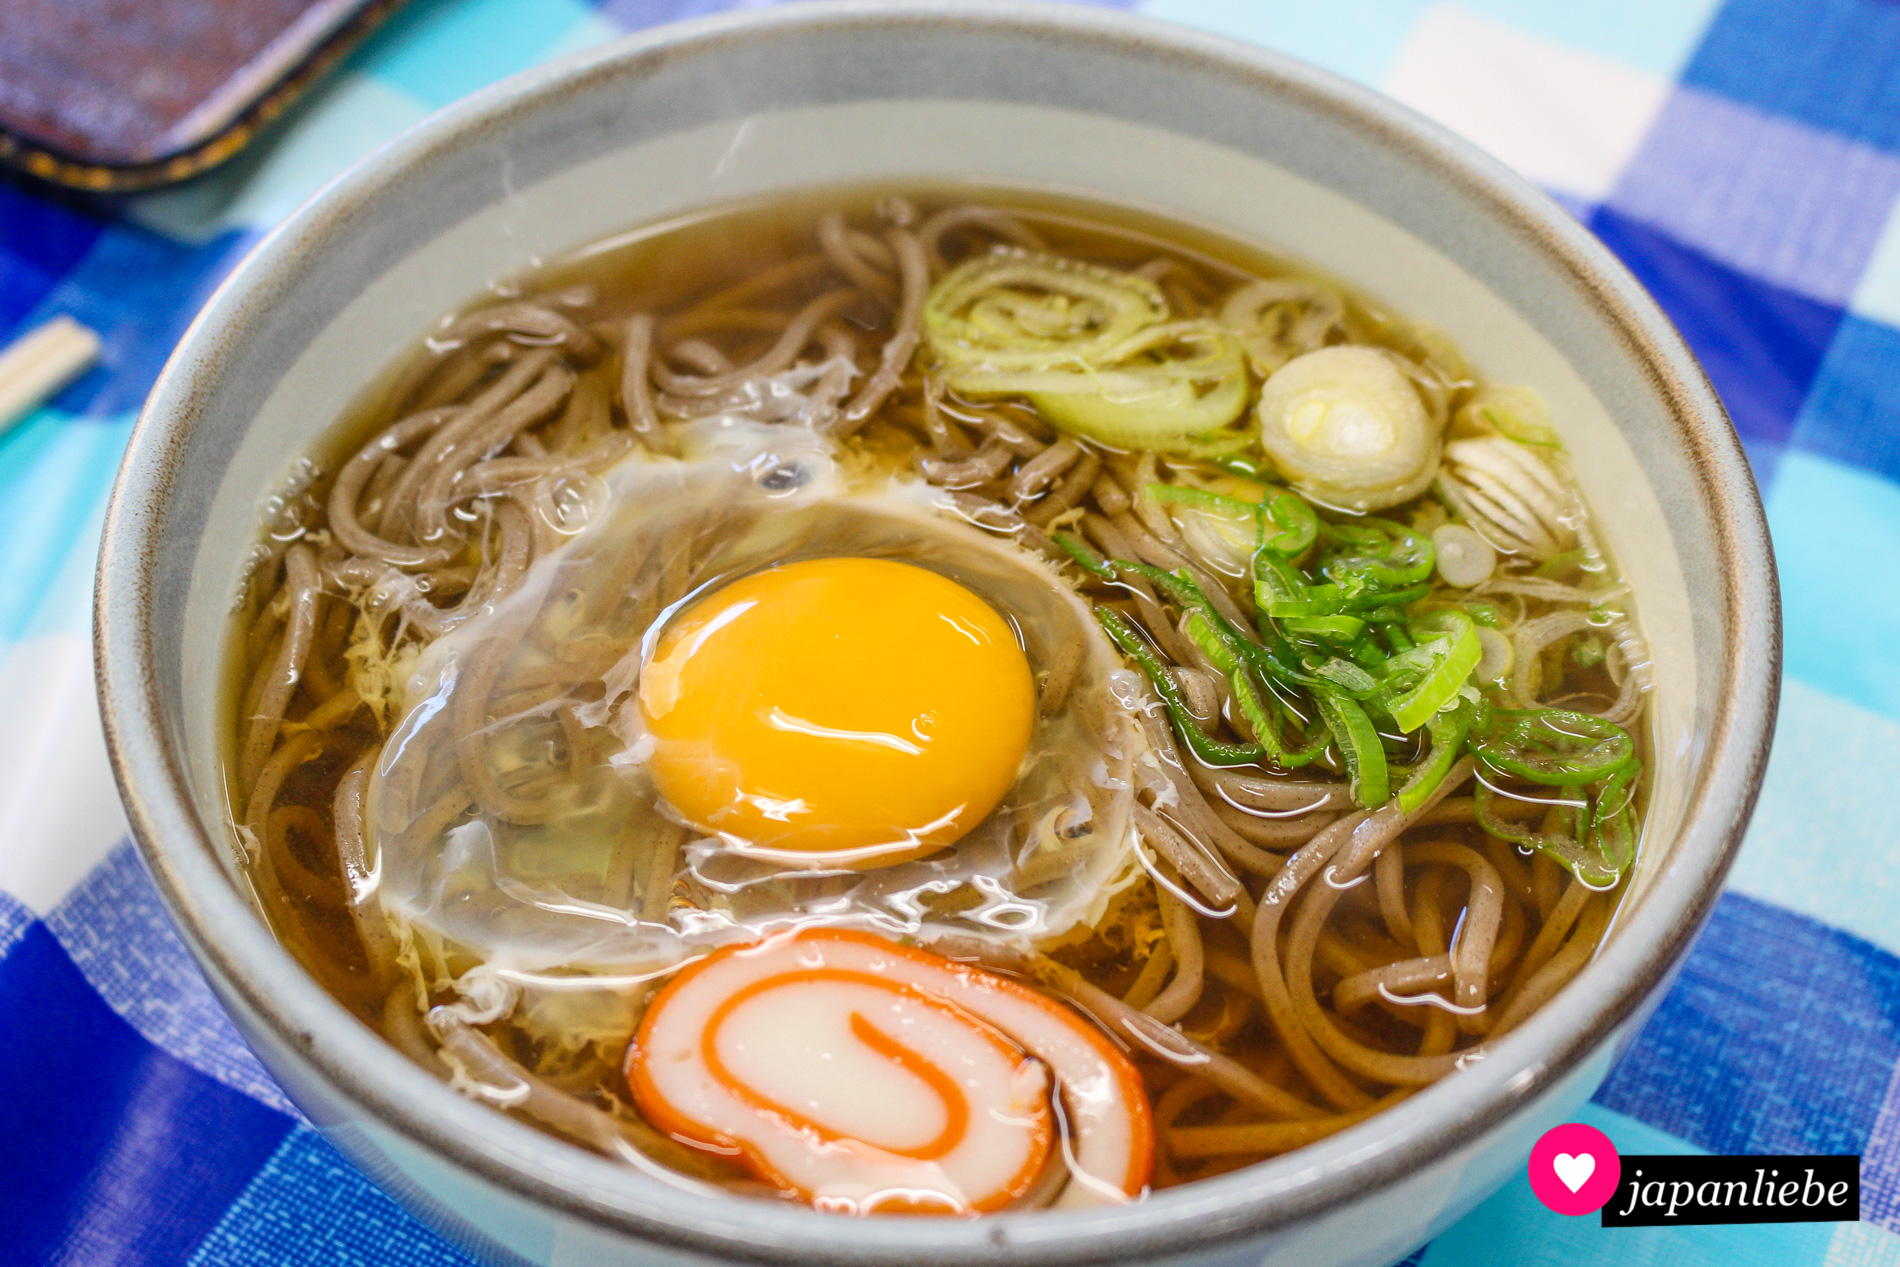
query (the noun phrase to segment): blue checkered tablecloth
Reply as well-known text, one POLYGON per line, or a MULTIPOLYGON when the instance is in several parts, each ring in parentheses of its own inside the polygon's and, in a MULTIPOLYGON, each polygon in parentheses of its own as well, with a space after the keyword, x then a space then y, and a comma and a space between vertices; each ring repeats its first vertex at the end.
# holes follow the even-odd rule
MULTIPOLYGON (((1554 194, 1625 259, 1686 335, 1732 412, 1764 490, 1784 584, 1788 677, 1773 761, 1731 887, 1662 1006, 1583 1115, 1626 1152, 1863 1153, 1863 1221, 1856 1224, 1618 1230, 1545 1212, 1521 1177, 1408 1262, 1437 1267, 1489 1264, 1695 1264, 1857 1267, 1900 1263, 1900 816, 1886 796, 1900 764, 1900 584, 1900 389, 1900 2, 1882 0, 1142 0, 1142 11, 1279 48, 1390 92, 1490 149, 1554 194)), ((0 340, 66 312, 104 335, 103 363, 0 440, 0 1264, 458 1264, 466 1261, 395 1208, 312 1131, 236 1037, 175 937, 130 848, 105 761, 90 678, 88 595, 105 495, 137 407, 176 338, 219 279, 271 226, 354 158, 467 91, 536 62, 660 21, 733 6, 706 0, 416 0, 265 142, 199 185, 102 208, 0 177, 0 340)))

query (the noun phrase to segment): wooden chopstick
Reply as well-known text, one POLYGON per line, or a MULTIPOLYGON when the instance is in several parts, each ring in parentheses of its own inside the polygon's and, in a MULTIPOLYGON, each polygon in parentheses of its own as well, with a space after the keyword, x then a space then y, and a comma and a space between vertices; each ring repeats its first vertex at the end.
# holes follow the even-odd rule
POLYGON ((0 353, 0 433, 13 425, 91 366, 98 357, 101 344, 98 334, 69 316, 60 315, 20 338, 0 353))

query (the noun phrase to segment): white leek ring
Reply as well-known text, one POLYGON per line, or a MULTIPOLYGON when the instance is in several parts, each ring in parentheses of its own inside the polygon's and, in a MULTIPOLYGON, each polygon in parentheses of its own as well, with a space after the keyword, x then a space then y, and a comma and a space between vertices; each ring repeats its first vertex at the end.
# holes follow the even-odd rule
POLYGON ((1319 502, 1349 511, 1364 512, 1396 505, 1422 493, 1434 477, 1440 454, 1440 437, 1416 389, 1392 360, 1376 349, 1362 346, 1330 346, 1299 356, 1275 372, 1264 385, 1257 410, 1263 446, 1288 481, 1319 502))

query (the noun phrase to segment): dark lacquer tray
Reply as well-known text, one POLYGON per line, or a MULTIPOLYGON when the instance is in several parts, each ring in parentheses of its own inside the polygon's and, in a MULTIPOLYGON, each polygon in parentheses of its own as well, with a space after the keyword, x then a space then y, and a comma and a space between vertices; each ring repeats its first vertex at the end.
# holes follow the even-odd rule
POLYGON ((46 180, 94 191, 148 189, 191 177, 230 157, 404 0, 0 0, 0 160, 46 180))

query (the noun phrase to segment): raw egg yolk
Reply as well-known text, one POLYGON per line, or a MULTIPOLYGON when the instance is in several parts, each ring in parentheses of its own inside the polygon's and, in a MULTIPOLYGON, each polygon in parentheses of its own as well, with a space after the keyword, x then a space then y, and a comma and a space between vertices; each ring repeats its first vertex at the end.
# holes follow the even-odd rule
POLYGON ((774 849, 840 854, 831 861, 852 866, 882 865, 926 854, 955 841, 984 818, 1013 784, 1028 746, 1037 707, 1031 669, 1013 631, 992 607, 962 585, 922 567, 882 559, 834 558, 784 564, 737 580, 697 601, 666 628, 644 665, 637 701, 654 744, 649 769, 660 793, 695 823, 774 849))

